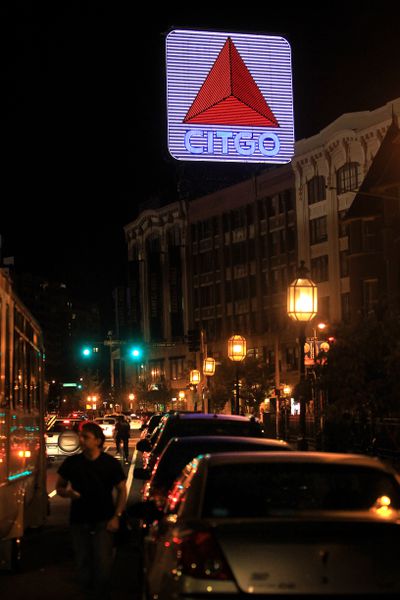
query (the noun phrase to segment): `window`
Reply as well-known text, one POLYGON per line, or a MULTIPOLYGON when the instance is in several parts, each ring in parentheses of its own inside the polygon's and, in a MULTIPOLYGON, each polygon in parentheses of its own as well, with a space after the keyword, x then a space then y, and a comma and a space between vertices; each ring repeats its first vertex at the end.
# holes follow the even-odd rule
POLYGON ((330 300, 329 296, 324 296, 326 297, 320 297, 318 301, 318 313, 320 318, 329 320, 330 316, 330 300))
POLYGON ((344 165, 337 171, 336 176, 336 181, 337 193, 340 194, 344 193, 348 191, 354 191, 358 188, 359 178, 358 172, 359 170, 359 164, 355 162, 349 162, 344 165))
POLYGON ((340 251, 339 255, 340 269, 340 277, 348 277, 349 273, 348 260, 348 250, 342 250, 344 251, 340 251))
POLYGON ((323 216, 318 218, 310 220, 310 243, 311 245, 324 242, 328 239, 327 232, 327 216, 323 216))
POLYGON ((287 244, 286 248, 288 252, 293 252, 296 248, 296 233, 294 228, 292 227, 291 227, 287 229, 287 244))
POLYGON ((363 220, 362 223, 362 243, 364 251, 372 251, 377 250, 377 233, 376 222, 372 220, 363 220))
POLYGON ((365 314, 370 314, 374 309, 378 301, 378 279, 368 279, 363 281, 363 306, 365 314))
POLYGON ((342 320, 346 322, 348 322, 350 318, 350 293, 345 293, 341 294, 341 306, 342 320))
POLYGON ((282 289, 282 273, 281 269, 275 269, 271 270, 271 289, 272 293, 279 293, 282 289))
POLYGON ((317 283, 325 281, 328 281, 329 277, 328 268, 328 255, 324 255, 315 258, 311 260, 311 278, 317 283))
POLYGON ((307 182, 307 188, 308 204, 310 205, 321 201, 326 199, 326 192, 325 177, 321 176, 316 176, 307 182))
POLYGON ((274 231, 270 233, 271 247, 271 256, 276 256, 279 254, 280 250, 279 243, 280 245, 280 232, 278 231, 274 231))
POLYGON ((172 380, 175 380, 182 379, 184 374, 184 357, 174 357, 170 358, 170 375, 172 380))
POLYGON ((212 272, 215 268, 215 255, 216 254, 211 251, 207 252, 205 252, 200 254, 200 273, 205 273, 212 272))
POLYGON ((164 360, 162 359, 160 360, 149 360, 148 363, 148 367, 151 379, 152 382, 156 382, 163 378, 165 376, 164 367, 164 360))

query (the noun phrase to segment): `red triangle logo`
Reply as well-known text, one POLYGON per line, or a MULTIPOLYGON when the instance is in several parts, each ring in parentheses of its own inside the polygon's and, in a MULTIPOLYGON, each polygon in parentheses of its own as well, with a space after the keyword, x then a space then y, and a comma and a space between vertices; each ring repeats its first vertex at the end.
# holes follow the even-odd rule
POLYGON ((278 123, 256 83, 230 37, 225 43, 209 73, 184 119, 184 123, 210 125, 250 126, 257 127, 279 127, 278 123))

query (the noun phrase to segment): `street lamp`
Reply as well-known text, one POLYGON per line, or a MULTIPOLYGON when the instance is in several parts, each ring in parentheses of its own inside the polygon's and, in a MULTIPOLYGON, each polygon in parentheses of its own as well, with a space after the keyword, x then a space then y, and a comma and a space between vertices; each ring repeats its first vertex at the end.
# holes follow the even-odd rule
POLYGON ((243 361, 246 356, 247 352, 246 345, 246 339, 242 336, 238 335, 234 335, 229 338, 228 343, 228 358, 232 361, 236 363, 236 369, 235 392, 235 414, 239 414, 239 404, 240 400, 239 395, 239 363, 243 361))
POLYGON ((201 376, 200 371, 194 369, 190 371, 190 384, 194 385, 198 385, 200 382, 201 376))
POLYGON ((209 412, 210 408, 209 404, 210 402, 210 377, 214 375, 215 373, 215 359, 211 357, 206 357, 203 362, 203 373, 206 377, 207 385, 207 404, 205 412, 209 412))
POLYGON ((318 307, 317 286, 312 280, 307 277, 308 270, 305 266, 304 261, 301 261, 297 278, 289 285, 287 293, 287 312, 289 317, 293 320, 299 323, 300 366, 299 364, 300 378, 300 436, 298 442, 298 448, 301 450, 306 449, 307 445, 306 438, 306 402, 304 386, 305 378, 305 362, 304 347, 306 338, 305 333, 306 323, 310 321, 316 316, 318 307))

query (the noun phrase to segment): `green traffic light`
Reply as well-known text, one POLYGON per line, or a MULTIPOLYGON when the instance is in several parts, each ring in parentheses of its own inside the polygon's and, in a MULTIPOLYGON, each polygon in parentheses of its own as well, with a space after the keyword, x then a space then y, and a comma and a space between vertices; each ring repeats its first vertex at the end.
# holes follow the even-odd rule
POLYGON ((142 349, 139 347, 134 347, 130 349, 129 354, 132 359, 136 361, 140 360, 142 356, 142 349))
POLYGON ((84 347, 82 350, 82 355, 86 358, 90 357, 92 353, 92 352, 91 348, 87 347, 84 347))

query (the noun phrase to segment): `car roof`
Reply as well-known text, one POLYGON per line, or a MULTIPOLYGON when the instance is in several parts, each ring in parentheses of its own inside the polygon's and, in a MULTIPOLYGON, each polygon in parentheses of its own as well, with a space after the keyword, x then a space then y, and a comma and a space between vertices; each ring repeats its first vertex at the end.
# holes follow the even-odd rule
POLYGON ((237 421, 248 422, 260 422, 254 417, 250 417, 238 415, 231 415, 212 413, 199 413, 195 412, 191 413, 190 412, 186 413, 168 414, 164 415, 168 420, 172 419, 181 420, 212 420, 216 419, 221 420, 237 421))
POLYGON ((275 446, 278 452, 282 447, 289 448, 291 447, 286 441, 273 438, 258 438, 243 436, 219 436, 203 435, 201 436, 179 437, 174 437, 169 441, 168 445, 185 446, 190 446, 196 444, 196 443, 201 444, 217 445, 222 443, 227 445, 231 443, 236 445, 240 444, 253 445, 263 445, 271 447, 275 446))
POLYGON ((395 472, 393 468, 376 458, 363 455, 327 452, 312 452, 306 451, 302 452, 295 451, 291 452, 227 452, 215 454, 208 453, 200 460, 207 461, 209 465, 257 462, 280 463, 284 462, 289 463, 339 464, 345 464, 355 466, 362 466, 380 469, 391 473, 395 472))

